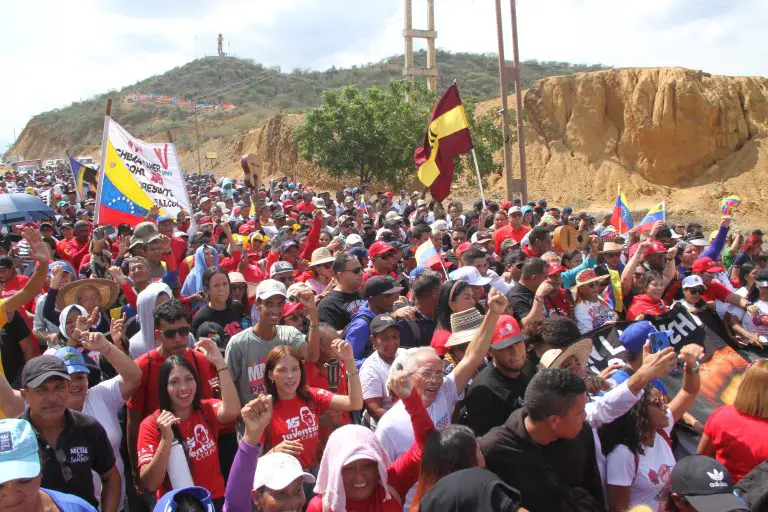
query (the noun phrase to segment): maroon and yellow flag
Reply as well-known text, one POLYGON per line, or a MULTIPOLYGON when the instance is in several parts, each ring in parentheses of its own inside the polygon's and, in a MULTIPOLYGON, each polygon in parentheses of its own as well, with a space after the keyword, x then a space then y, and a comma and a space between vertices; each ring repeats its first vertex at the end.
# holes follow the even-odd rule
POLYGON ((438 101, 429 119, 423 145, 416 148, 414 152, 414 161, 418 169, 418 178, 426 186, 430 188, 430 193, 435 200, 441 201, 449 195, 454 169, 453 158, 469 151, 473 148, 472 140, 469 129, 469 125, 463 105, 455 81, 438 101))

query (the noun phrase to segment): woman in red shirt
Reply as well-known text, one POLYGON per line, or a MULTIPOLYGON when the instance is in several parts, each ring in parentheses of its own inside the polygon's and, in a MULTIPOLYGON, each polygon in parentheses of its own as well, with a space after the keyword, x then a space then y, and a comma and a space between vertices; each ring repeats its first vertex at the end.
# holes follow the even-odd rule
POLYGON ((395 372, 390 381, 395 395, 402 400, 411 417, 415 438, 414 444, 395 461, 391 463, 383 447, 372 431, 358 425, 346 425, 336 430, 330 437, 322 459, 315 489, 318 493, 309 503, 307 512, 402 512, 404 497, 418 479, 423 447, 428 437, 434 430, 434 426, 418 393, 414 390, 410 376, 405 372, 395 372))
POLYGON ((758 360, 749 366, 739 387, 733 405, 721 406, 712 413, 705 424, 704 431, 698 447, 698 453, 715 458, 725 466, 731 474, 734 483, 738 482, 743 476, 768 458, 768 360, 758 360))
POLYGON ((343 340, 337 339, 332 342, 332 350, 338 358, 343 361, 347 370, 349 389, 349 396, 335 394, 326 390, 307 386, 304 367, 300 364, 301 358, 296 350, 286 345, 276 347, 268 355, 265 370, 267 377, 265 385, 268 394, 272 395, 274 401, 272 418, 264 434, 263 445, 265 450, 287 453, 296 457, 301 463, 303 469, 308 470, 316 467, 319 442, 319 416, 328 409, 337 411, 348 412, 361 410, 363 405, 362 390, 351 345, 343 340))
POLYGON ((194 485, 209 489, 218 511, 223 506, 225 486, 219 463, 217 443, 219 430, 223 425, 236 420, 240 410, 240 404, 236 389, 218 346, 210 338, 201 338, 195 349, 202 352, 216 368, 220 381, 222 399, 201 399, 197 373, 191 363, 178 356, 170 356, 160 368, 158 380, 159 409, 141 422, 137 444, 139 476, 144 488, 156 492, 158 499, 171 489, 168 474, 171 446, 175 439, 180 441, 185 453, 194 485))
POLYGON ((631 321, 642 320, 649 316, 657 316, 669 311, 669 307, 663 302, 662 297, 665 287, 664 279, 657 271, 650 271, 645 274, 643 285, 643 293, 634 297, 626 313, 626 320, 631 321))
POLYGON ((446 281, 441 287, 436 311, 437 321, 437 327, 433 334, 430 345, 437 351, 438 355, 443 356, 447 354, 448 350, 445 345, 452 332, 451 329, 450 318, 452 314, 467 310, 475 306, 476 302, 474 294, 470 285, 464 281, 446 281))

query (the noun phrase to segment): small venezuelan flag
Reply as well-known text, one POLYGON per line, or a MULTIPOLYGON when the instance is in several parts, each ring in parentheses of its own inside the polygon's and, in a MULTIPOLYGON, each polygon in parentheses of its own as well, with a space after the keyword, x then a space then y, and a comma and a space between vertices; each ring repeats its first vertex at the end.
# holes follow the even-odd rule
POLYGON ((720 205, 722 213, 726 215, 731 215, 732 209, 740 205, 741 201, 740 197, 736 195, 729 195, 721 200, 720 205))
POLYGON ((638 225, 637 227, 640 232, 650 231, 654 223, 660 220, 665 220, 665 206, 663 202, 650 209, 648 213, 638 225))

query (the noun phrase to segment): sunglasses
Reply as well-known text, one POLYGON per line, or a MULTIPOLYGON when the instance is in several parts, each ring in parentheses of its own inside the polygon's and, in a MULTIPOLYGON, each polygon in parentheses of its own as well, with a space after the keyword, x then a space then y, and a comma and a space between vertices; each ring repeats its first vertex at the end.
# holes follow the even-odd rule
POLYGON ((666 397, 665 396, 660 394, 655 399, 651 400, 651 404, 660 408, 663 409, 667 406, 668 402, 666 397))
POLYGON ((353 269, 345 269, 344 272, 351 272, 355 274, 359 274, 363 272, 363 268, 361 267, 357 267, 353 269))
POLYGON ((165 338, 172 338, 178 335, 184 337, 188 336, 190 332, 190 327, 180 327, 176 329, 165 329, 161 331, 165 338))
POLYGON ((513 266, 517 269, 520 270, 524 267, 525 263, 523 262, 519 262, 521 263, 517 263, 513 266))
POLYGON ((704 292, 701 289, 697 288, 688 288, 684 289, 686 290, 690 293, 696 295, 700 295, 704 292))
POLYGON ((390 259, 394 257, 396 253, 392 252, 388 252, 380 255, 378 256, 382 259, 390 259))
POLYGON ((69 481, 73 478, 73 474, 71 468, 67 464, 67 459, 66 455, 62 449, 59 448, 55 450, 55 456, 61 470, 62 476, 65 482, 69 481))

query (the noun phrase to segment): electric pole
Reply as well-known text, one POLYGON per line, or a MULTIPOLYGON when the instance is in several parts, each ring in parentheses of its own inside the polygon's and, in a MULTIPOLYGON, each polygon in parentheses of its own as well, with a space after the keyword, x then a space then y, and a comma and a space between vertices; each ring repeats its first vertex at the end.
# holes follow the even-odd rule
POLYGON ((436 81, 438 73, 436 63, 436 51, 435 40, 438 34, 435 30, 434 15, 434 0, 427 0, 427 30, 413 30, 412 15, 412 0, 404 0, 405 13, 404 18, 405 24, 403 34, 405 42, 404 63, 403 75, 412 79, 418 76, 426 76, 429 90, 436 93, 436 81), (425 68, 414 65, 413 58, 413 38, 427 39, 427 67, 425 68))
POLYGON ((512 159, 510 143, 509 117, 508 108, 508 92, 507 88, 508 76, 508 68, 506 67, 503 38, 503 28, 501 9, 501 0, 495 0, 496 10, 497 31, 499 72, 501 100, 502 107, 500 111, 502 119, 503 141, 504 171, 506 179, 506 195, 507 199, 512 199, 516 191, 513 176, 512 159))
POLYGON ((525 151, 524 126, 523 125, 524 121, 521 84, 520 77, 520 69, 518 45, 516 6, 516 0, 510 0, 511 10, 512 38, 514 62, 514 73, 517 110, 516 112, 519 157, 520 165, 520 190, 523 204, 527 202, 527 175, 525 151))

